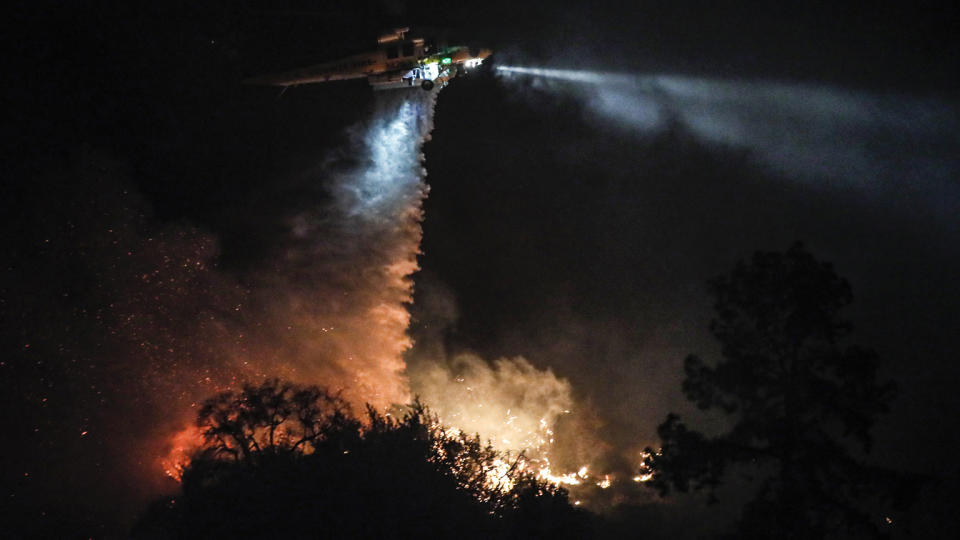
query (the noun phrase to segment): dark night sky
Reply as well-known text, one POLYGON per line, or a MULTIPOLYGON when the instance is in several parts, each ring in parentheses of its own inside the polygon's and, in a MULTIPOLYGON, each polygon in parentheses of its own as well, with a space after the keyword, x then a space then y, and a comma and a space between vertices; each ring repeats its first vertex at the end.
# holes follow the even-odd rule
MULTIPOLYGON (((50 494, 61 478, 23 479, 19 468, 69 470, 63 461, 109 459, 111 451, 83 449, 61 436, 28 434, 37 421, 54 434, 93 409, 91 387, 112 376, 56 364, 66 356, 28 357, 23 344, 26 335, 62 342, 76 307, 66 297, 109 275, 110 260, 83 258, 103 242, 93 225, 120 216, 137 232, 183 225, 217 240, 221 268, 238 273, 268 257, 283 215, 307 194, 294 179, 342 142, 343 130, 370 109, 373 93, 361 82, 278 92, 239 85, 242 76, 291 67, 364 45, 381 29, 403 21, 458 27, 466 41, 480 40, 501 52, 496 61, 628 73, 680 74, 738 81, 772 80, 947 102, 956 114, 957 7, 947 2, 913 2, 865 11, 852 2, 751 3, 616 2, 579 5, 532 3, 359 2, 356 8, 331 8, 315 2, 250 3, 24 2, 10 14, 16 28, 6 35, 9 83, 5 86, 4 253, 11 258, 2 282, 4 363, 0 367, 5 422, 4 497, 17 493, 24 508, 70 506, 72 494, 50 494), (67 391, 56 413, 39 411, 35 399, 50 380, 67 391), (69 220, 81 226, 65 247, 36 247, 69 220)), ((888 421, 878 427, 880 458, 908 462, 916 471, 956 473, 957 350, 960 343, 960 236, 957 166, 942 193, 882 191, 865 178, 853 186, 824 179, 801 181, 761 167, 749 149, 708 145, 681 123, 654 134, 637 134, 605 122, 573 96, 506 84, 488 73, 454 83, 439 95, 433 139, 425 146, 429 193, 412 333, 421 342, 410 358, 440 342, 447 352, 474 351, 486 358, 520 355, 571 380, 577 398, 598 411, 611 444, 655 444, 655 427, 669 410, 689 411, 678 388, 685 354, 715 352, 706 330, 711 308, 704 283, 756 249, 784 249, 798 239, 850 280, 856 299, 849 313, 859 342, 877 349, 902 392, 888 421)), ((107 487, 90 496, 102 522, 124 489, 107 487)), ((97 474, 77 473, 64 482, 81 490, 97 474)), ((936 145, 957 150, 956 132, 936 145)))

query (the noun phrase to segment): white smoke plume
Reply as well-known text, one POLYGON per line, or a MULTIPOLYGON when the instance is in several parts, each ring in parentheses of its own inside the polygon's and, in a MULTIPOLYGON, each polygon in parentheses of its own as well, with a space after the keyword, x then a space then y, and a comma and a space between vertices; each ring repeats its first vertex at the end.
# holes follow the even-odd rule
MULTIPOLYGON (((359 412, 368 404, 380 409, 411 401, 403 353, 413 344, 407 333, 410 318, 407 306, 412 300, 412 274, 417 270, 421 236, 422 203, 427 194, 421 148, 431 129, 436 92, 406 91, 377 93, 374 108, 368 119, 351 130, 348 143, 337 154, 299 182, 313 188, 301 190, 317 198, 299 201, 283 215, 286 232, 277 236, 268 262, 256 266, 240 277, 246 288, 242 296, 233 295, 229 306, 219 306, 229 317, 199 321, 198 342, 215 341, 217 354, 190 363, 167 378, 181 382, 180 402, 192 407, 174 415, 183 418, 181 426, 191 424, 196 404, 216 391, 273 377, 306 384, 317 384, 339 393, 359 412), (184 391, 184 379, 205 382, 184 391)), ((171 476, 186 462, 193 446, 200 442, 196 429, 183 426, 174 438, 164 435, 168 449, 161 462, 171 476)))
POLYGON ((350 164, 327 164, 330 201, 289 216, 289 237, 283 242, 273 268, 257 275, 258 302, 266 306, 267 334, 250 357, 271 358, 278 364, 270 373, 343 391, 346 398, 357 407, 369 403, 380 408, 410 400, 402 353, 410 347, 407 304, 412 301, 412 274, 416 271, 421 236, 422 202, 427 193, 421 146, 431 130, 435 93, 407 91, 379 93, 371 120, 354 130, 350 164))

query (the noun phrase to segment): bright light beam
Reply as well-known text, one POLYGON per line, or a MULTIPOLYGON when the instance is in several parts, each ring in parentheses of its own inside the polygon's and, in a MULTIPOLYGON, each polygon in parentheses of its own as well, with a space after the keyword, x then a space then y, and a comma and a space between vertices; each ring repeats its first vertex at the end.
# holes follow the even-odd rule
POLYGON ((517 66, 497 66, 498 73, 507 81, 521 76, 534 78, 542 89, 578 96, 594 114, 615 125, 645 134, 656 134, 676 122, 707 143, 748 149, 759 163, 790 179, 801 180, 815 187, 854 187, 867 199, 880 195, 893 204, 922 201, 928 213, 952 223, 960 205, 960 189, 955 180, 960 174, 960 140, 956 136, 960 123, 957 104, 939 100, 887 94, 874 94, 823 85, 716 79, 668 75, 642 75, 517 66))

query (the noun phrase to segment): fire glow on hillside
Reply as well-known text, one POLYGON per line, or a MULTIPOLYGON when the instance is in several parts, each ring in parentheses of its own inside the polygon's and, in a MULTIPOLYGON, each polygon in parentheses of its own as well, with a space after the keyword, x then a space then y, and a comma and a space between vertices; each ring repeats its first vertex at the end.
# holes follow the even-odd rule
MULTIPOLYGON (((416 272, 421 234, 422 202, 428 190, 423 176, 421 145, 431 132, 435 93, 400 93, 380 95, 372 118, 352 132, 359 165, 331 169, 324 182, 333 195, 333 204, 291 216, 284 256, 272 272, 262 274, 252 288, 250 305, 266 323, 235 330, 242 342, 234 361, 252 382, 274 376, 306 384, 318 384, 340 394, 355 411, 370 405, 379 411, 388 411, 418 395, 450 434, 477 435, 505 457, 490 471, 490 483, 509 490, 508 474, 514 471, 531 471, 542 480, 558 486, 608 488, 616 479, 612 474, 591 474, 591 456, 579 456, 562 465, 555 457, 557 445, 575 442, 557 440, 557 423, 574 409, 570 383, 547 369, 542 371, 521 357, 490 362, 471 355, 433 361, 410 372, 401 355, 413 345, 406 332, 411 318, 406 306, 412 299, 412 274, 416 272)), ((205 445, 203 431, 186 418, 180 429, 169 435, 160 464, 166 475, 179 481, 193 454, 205 445)), ((228 384, 217 386, 222 390, 236 386, 236 372, 228 384)), ((646 481, 650 477, 641 472, 633 481, 646 481)))

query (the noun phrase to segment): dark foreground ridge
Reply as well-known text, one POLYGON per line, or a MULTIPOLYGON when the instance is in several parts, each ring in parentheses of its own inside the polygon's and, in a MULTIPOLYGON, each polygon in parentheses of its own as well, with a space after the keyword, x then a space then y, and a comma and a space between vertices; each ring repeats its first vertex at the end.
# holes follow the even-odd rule
POLYGON ((400 419, 369 409, 365 423, 352 416, 344 402, 319 387, 302 387, 272 381, 219 395, 207 401, 197 417, 207 442, 183 473, 181 494, 155 501, 134 528, 134 538, 582 538, 587 536, 587 514, 570 505, 565 491, 547 484, 517 467, 518 457, 501 454, 475 437, 448 434, 421 404, 415 402, 400 419))

